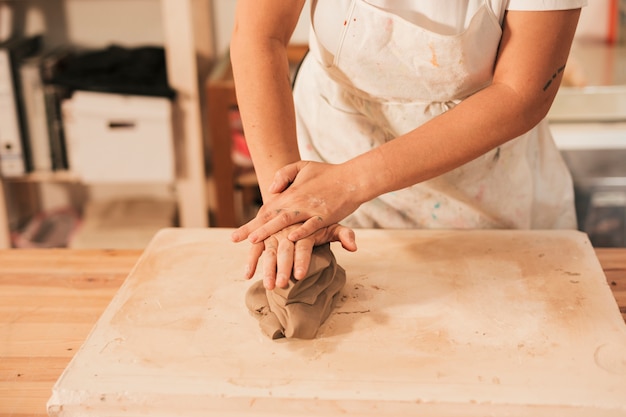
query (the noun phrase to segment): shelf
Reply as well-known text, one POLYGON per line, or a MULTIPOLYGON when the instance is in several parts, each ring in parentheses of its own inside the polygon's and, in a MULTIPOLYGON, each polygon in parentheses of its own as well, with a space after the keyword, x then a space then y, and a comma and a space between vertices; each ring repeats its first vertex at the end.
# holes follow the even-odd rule
MULTIPOLYGON (((174 119, 173 124, 177 169, 175 185, 179 223, 181 227, 208 227, 209 210, 205 192, 206 183, 203 121, 206 111, 203 107, 201 86, 198 80, 205 80, 209 73, 210 64, 214 57, 214 46, 212 29, 214 25, 212 13, 213 7, 211 0, 160 0, 161 14, 163 18, 164 44, 169 85, 178 93, 173 104, 174 119)), ((30 184, 49 182, 80 183, 76 175, 66 171, 49 173, 37 172, 15 178, 0 178, 0 248, 10 248, 10 235, 8 201, 14 197, 8 192, 15 184, 28 189, 30 184)), ((47 32, 62 32, 68 28, 47 28, 47 32)), ((33 0, 22 2, 36 6, 37 2, 33 0)), ((69 24, 62 19, 56 26, 69 24)))
POLYGON ((77 175, 70 171, 64 170, 59 171, 41 172, 32 172, 27 174, 23 176, 15 177, 4 178, 4 181, 9 182, 57 182, 76 183, 80 183, 81 181, 77 175))

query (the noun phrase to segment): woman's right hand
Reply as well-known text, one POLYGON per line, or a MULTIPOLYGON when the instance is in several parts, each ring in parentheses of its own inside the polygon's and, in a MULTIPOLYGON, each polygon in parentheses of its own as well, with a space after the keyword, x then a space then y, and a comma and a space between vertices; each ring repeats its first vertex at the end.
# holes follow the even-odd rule
POLYGON ((284 166, 275 173, 273 182, 268 191, 268 197, 255 218, 233 232, 231 239, 235 242, 240 242, 247 238, 253 243, 259 242, 279 231, 289 230, 288 238, 293 241, 297 241, 330 227, 343 219, 357 209, 361 203, 369 198, 367 192, 361 184, 366 183, 363 179, 371 177, 354 170, 350 164, 332 164, 309 161, 301 161, 284 166), (297 224, 299 227, 290 227, 297 224))
POLYGON ((275 287, 286 288, 292 275, 297 281, 306 278, 314 246, 318 246, 330 242, 339 241, 344 249, 353 252, 357 249, 354 231, 347 227, 338 224, 334 224, 321 229, 309 236, 295 242, 291 241, 287 237, 290 232, 300 225, 294 225, 286 228, 260 242, 252 244, 248 257, 245 276, 247 280, 254 276, 259 261, 262 256, 262 276, 265 288, 272 291, 275 287))

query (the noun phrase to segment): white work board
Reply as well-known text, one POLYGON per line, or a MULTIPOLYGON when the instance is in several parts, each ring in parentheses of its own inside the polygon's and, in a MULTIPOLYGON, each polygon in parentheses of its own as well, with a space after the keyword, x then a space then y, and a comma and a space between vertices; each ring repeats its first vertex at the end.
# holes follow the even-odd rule
POLYGON ((47 408, 52 416, 417 416, 626 416, 626 327, 586 234, 574 231, 502 231, 356 230, 358 252, 350 253, 332 244, 339 264, 345 268, 348 278, 336 308, 313 340, 282 339, 274 342, 262 334, 257 322, 244 305, 245 292, 252 283, 242 277, 249 245, 230 243, 230 229, 171 229, 159 231, 55 386, 47 408))

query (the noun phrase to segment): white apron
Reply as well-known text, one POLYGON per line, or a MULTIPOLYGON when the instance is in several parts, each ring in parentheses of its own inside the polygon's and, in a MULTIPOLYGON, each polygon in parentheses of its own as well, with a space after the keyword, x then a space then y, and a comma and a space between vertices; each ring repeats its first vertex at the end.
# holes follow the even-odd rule
MULTIPOLYGON (((502 27, 487 1, 478 9, 464 32, 451 36, 434 33, 362 0, 353 0, 345 20, 344 31, 337 51, 328 51, 323 48, 312 31, 309 53, 300 68, 294 89, 297 114, 298 143, 302 159, 334 163, 341 163, 412 130, 427 121, 453 107, 466 97, 490 84, 502 27)), ((363 205, 341 223, 353 227, 410 228, 505 228, 528 229, 575 228, 576 224, 571 177, 552 139, 545 120, 527 133, 448 173, 405 189, 383 195, 363 205)))

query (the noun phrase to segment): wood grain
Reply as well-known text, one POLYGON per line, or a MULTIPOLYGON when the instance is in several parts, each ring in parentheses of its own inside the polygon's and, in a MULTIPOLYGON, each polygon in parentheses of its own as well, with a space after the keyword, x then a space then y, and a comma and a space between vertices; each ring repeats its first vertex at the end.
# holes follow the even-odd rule
MULTIPOLYGON (((136 262, 142 251, 134 250, 73 250, 59 249, 29 250, 0 250, 0 415, 17 417, 34 416, 46 416, 45 405, 50 396, 52 387, 88 334, 136 262)), ((596 249, 596 253, 607 277, 607 282, 614 294, 623 316, 626 321, 626 249, 603 249, 596 249)))
POLYGON ((595 251, 606 276, 608 282, 615 297, 623 318, 626 322, 626 249, 622 248, 597 248, 595 251))
POLYGON ((52 387, 88 334, 136 262, 142 251, 133 250, 4 250, 0 251, 0 416, 46 416, 45 404, 50 396, 52 387))

